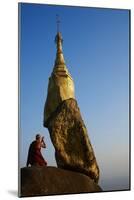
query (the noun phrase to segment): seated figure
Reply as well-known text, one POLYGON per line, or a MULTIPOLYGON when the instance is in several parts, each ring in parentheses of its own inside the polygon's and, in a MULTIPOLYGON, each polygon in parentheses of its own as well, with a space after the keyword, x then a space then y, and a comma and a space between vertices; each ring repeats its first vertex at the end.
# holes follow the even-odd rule
POLYGON ((46 145, 44 141, 44 137, 40 137, 42 136, 39 134, 36 135, 36 140, 31 143, 28 151, 27 163, 26 164, 27 168, 28 167, 30 163, 31 166, 47 166, 47 163, 43 157, 41 153, 41 148, 46 148, 46 145))

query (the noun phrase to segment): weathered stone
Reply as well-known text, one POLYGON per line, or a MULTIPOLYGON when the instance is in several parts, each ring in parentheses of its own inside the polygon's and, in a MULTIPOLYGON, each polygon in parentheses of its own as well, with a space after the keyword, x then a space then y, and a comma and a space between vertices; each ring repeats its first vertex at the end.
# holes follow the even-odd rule
POLYGON ((78 193, 91 192, 100 192, 102 191, 100 187, 96 184, 87 176, 83 174, 70 171, 61 169, 54 167, 26 167, 21 169, 21 187, 20 196, 22 197, 35 196, 43 195, 64 194, 78 193))
POLYGON ((58 167, 72 170, 86 174, 96 182, 98 182, 99 176, 99 170, 93 149, 90 142, 88 137, 87 130, 81 116, 79 108, 75 99, 71 98, 72 99, 65 100, 58 106, 56 110, 51 116, 47 124, 52 142, 55 148, 55 152, 56 160, 58 167))

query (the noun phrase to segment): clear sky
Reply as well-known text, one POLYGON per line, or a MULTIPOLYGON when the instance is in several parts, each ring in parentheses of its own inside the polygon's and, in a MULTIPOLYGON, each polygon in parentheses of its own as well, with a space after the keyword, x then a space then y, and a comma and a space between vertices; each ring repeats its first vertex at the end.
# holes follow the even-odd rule
POLYGON ((129 185, 129 10, 104 9, 73 7, 40 5, 38 4, 19 4, 20 48, 20 142, 20 167, 25 166, 27 155, 29 145, 34 138, 36 133, 44 134, 47 147, 42 153, 50 166, 56 166, 54 154, 54 148, 51 142, 48 131, 43 125, 43 111, 47 93, 48 79, 53 69, 56 52, 56 47, 54 41, 56 33, 56 14, 60 14, 61 23, 60 28, 63 38, 63 51, 66 64, 74 80, 75 88, 75 93, 81 113, 88 131, 89 135, 100 169, 100 179, 99 184, 105 190, 113 190, 128 189, 129 185))

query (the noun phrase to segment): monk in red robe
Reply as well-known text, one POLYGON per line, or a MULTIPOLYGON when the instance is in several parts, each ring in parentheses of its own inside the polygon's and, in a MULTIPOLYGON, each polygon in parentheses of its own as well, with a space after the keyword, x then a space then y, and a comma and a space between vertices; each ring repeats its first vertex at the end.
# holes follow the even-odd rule
POLYGON ((29 148, 27 161, 26 165, 28 168, 29 164, 32 166, 47 166, 47 163, 43 157, 41 153, 41 148, 46 148, 46 145, 44 141, 44 137, 40 137, 42 136, 38 134, 36 136, 36 140, 31 143, 29 148))

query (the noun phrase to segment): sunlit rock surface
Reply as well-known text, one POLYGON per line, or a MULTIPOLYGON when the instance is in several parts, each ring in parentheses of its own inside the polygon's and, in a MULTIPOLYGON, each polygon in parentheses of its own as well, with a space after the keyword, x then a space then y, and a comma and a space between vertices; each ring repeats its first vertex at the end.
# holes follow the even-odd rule
POLYGON ((79 108, 75 99, 67 99, 69 100, 64 100, 58 107, 51 117, 48 122, 48 127, 51 139, 53 144, 55 148, 55 154, 58 167, 66 169, 70 169, 79 172, 86 174, 96 182, 98 182, 99 176, 99 169, 97 163, 91 143, 89 139, 86 127, 82 119, 79 108))

